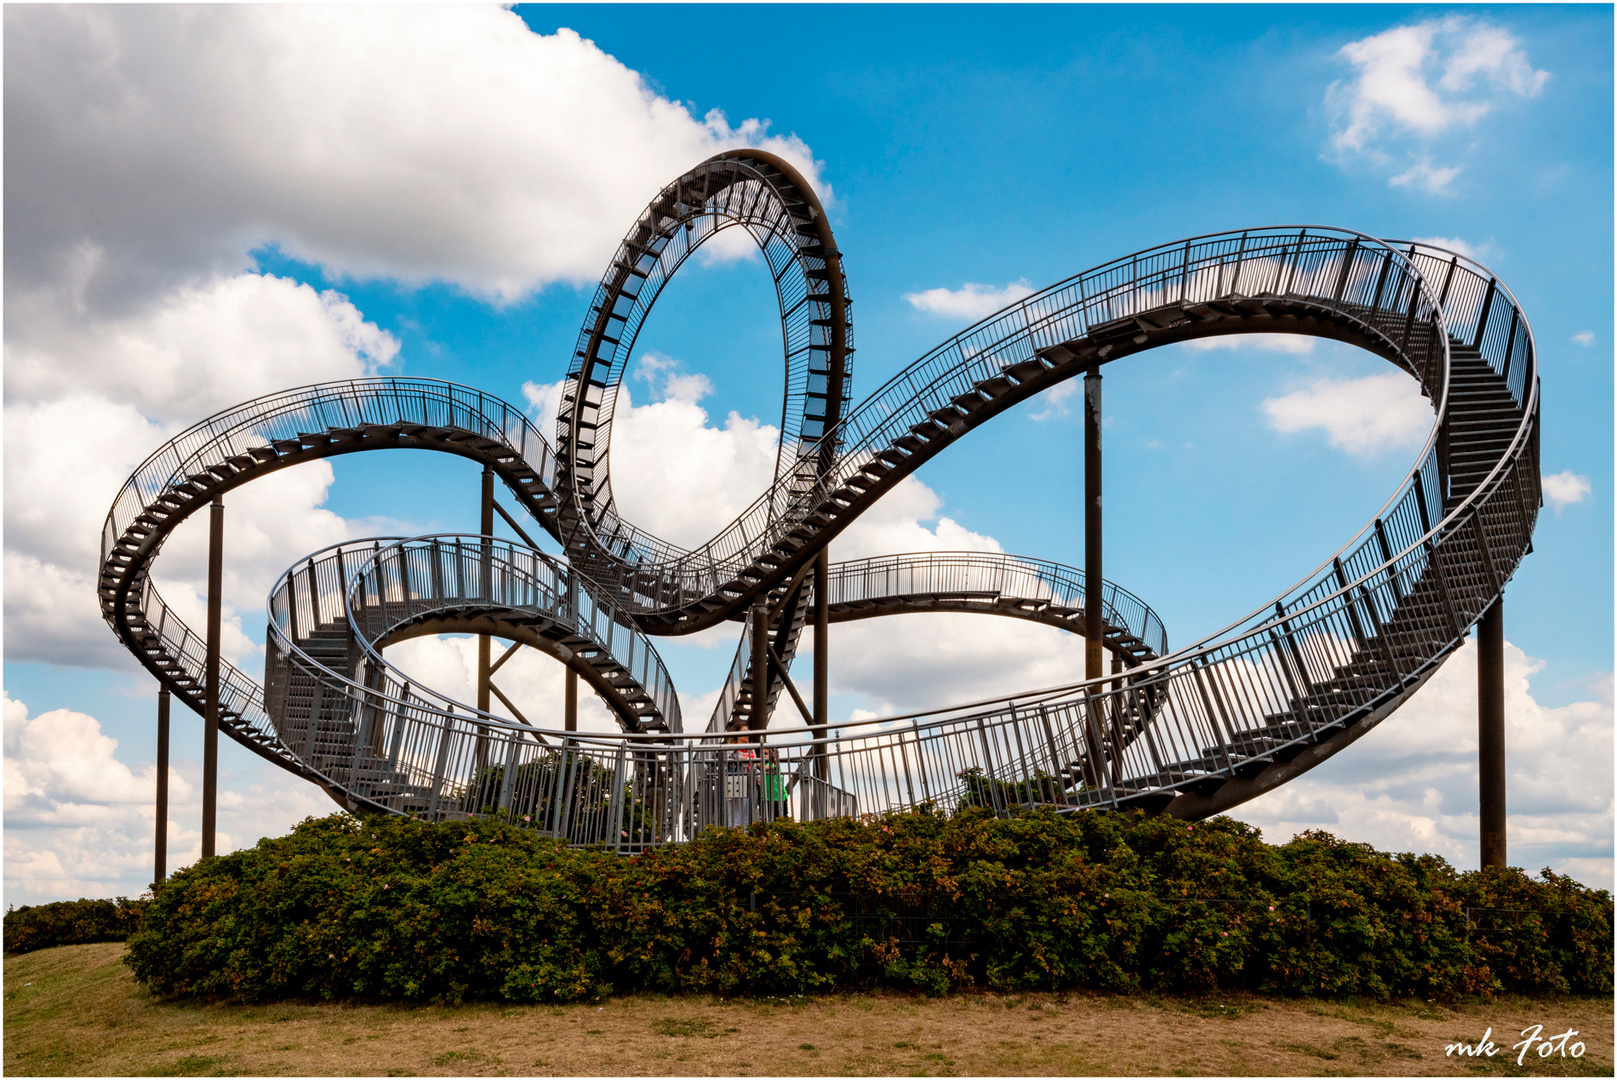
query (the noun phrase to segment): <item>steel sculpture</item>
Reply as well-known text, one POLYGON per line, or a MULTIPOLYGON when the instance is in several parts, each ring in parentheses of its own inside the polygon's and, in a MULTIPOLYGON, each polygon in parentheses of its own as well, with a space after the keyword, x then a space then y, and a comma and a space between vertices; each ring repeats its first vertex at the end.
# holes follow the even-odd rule
POLYGON ((435 380, 378 377, 302 387, 257 399, 207 419, 156 450, 120 490, 104 527, 99 591, 105 618, 163 687, 260 755, 321 786, 345 808, 437 819, 496 812, 575 842, 628 850, 687 839, 702 827, 788 812, 801 819, 914 807, 1138 808, 1193 819, 1223 811, 1301 774, 1361 737, 1422 686, 1484 616, 1497 622, 1503 588, 1528 550, 1539 505, 1537 356, 1525 316, 1505 285, 1467 256, 1337 229, 1285 226, 1196 237, 1132 254, 1043 289, 942 343, 849 410, 850 306, 836 241, 812 189, 787 163, 758 151, 713 157, 662 190, 620 245, 593 299, 569 368, 553 445, 518 408, 473 389, 435 380), (1434 427, 1408 476, 1375 517, 1303 580, 1219 632, 1172 652, 1151 608, 1118 586, 1041 559, 974 553, 928 553, 828 564, 827 543, 904 477, 999 412, 1075 377, 1086 377, 1098 398, 1100 367, 1160 345, 1213 335, 1276 332, 1332 337, 1373 351, 1411 375, 1434 408, 1434 427), (611 496, 608 449, 615 395, 640 326, 670 275, 721 228, 745 228, 760 246, 778 290, 787 388, 775 479, 749 508, 704 545, 685 551, 625 521, 611 496), (467 456, 563 546, 565 561, 493 536, 487 494, 482 534, 350 541, 299 560, 271 592, 264 685, 225 662, 161 600, 149 575, 154 558, 179 522, 264 473, 322 457, 406 446, 467 456), (826 623, 940 609, 1030 619, 1085 634, 1113 655, 1070 684, 896 718, 829 724, 825 711, 826 623), (606 701, 622 731, 539 730, 495 687, 516 721, 441 695, 388 664, 384 647, 409 636, 447 632, 491 635, 551 654, 606 701), (725 621, 741 623, 741 640, 725 686, 703 730, 688 728, 651 636, 693 632, 725 621), (789 676, 803 628, 818 638, 812 709, 789 676), (803 723, 768 726, 784 694, 803 723))

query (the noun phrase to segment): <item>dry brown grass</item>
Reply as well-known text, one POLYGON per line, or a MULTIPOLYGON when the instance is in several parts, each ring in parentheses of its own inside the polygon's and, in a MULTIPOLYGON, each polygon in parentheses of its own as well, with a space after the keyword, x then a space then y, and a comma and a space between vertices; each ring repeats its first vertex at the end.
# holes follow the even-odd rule
POLYGON ((102 944, 47 950, 5 960, 4 1070, 11 1075, 1164 1075, 1613 1075, 1613 1014, 1610 1000, 1516 999, 1451 1007, 1430 1004, 1294 1001, 1250 997, 1178 998, 983 994, 940 998, 856 994, 783 1002, 641 995, 567 1007, 427 1007, 282 1004, 263 1006, 203 1005, 158 1001, 139 988, 121 962, 122 944, 102 944), (1518 1069, 1513 1051, 1488 1059, 1446 1057, 1444 1045, 1462 1039, 1474 1043, 1489 1026, 1506 1048, 1528 1023, 1542 1023, 1550 1033, 1576 1027, 1588 1049, 1582 1060, 1532 1058, 1518 1069))

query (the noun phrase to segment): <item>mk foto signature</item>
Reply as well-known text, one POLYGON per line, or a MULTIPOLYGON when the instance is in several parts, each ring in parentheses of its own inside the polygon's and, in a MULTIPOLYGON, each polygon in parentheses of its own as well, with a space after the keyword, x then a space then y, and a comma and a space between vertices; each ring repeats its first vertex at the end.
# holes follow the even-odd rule
MULTIPOLYGON (((1585 1052, 1584 1042, 1568 1042, 1580 1032, 1570 1029, 1563 1033, 1546 1038, 1542 1038, 1543 1024, 1531 1026, 1522 1030, 1522 1040, 1511 1045, 1510 1049, 1520 1051, 1516 1058, 1518 1066, 1523 1064, 1528 1053, 1536 1048, 1537 1057, 1548 1058, 1558 1053, 1561 1057, 1581 1058, 1585 1052)), ((1446 1056, 1494 1057, 1502 1048, 1491 1041, 1492 1028, 1488 1027, 1479 1041, 1474 1044, 1458 1042, 1447 1045, 1445 1049, 1446 1056)))

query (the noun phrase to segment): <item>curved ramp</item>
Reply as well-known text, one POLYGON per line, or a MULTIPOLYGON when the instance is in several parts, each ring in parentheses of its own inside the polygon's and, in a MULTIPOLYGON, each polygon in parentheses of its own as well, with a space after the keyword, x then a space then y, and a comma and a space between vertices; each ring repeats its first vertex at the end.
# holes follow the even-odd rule
MULTIPOLYGON (((597 294, 572 366, 556 452, 517 410, 475 391, 425 380, 363 380, 293 390, 210 418, 159 450, 124 486, 104 528, 101 596, 107 619, 143 664, 192 705, 200 707, 200 644, 150 588, 149 565, 176 524, 220 493, 294 461, 396 445, 437 449, 485 461, 567 551, 572 577, 643 633, 691 633, 767 604, 776 658, 789 666, 809 599, 806 571, 828 542, 905 476, 996 415, 1089 369, 1163 344, 1230 333, 1303 333, 1350 342, 1380 355, 1414 377, 1435 411, 1433 432, 1405 480, 1376 516, 1302 581, 1218 633, 1171 653, 1150 609, 1106 583, 1108 642, 1124 663, 1109 676, 921 714, 767 732, 795 816, 818 817, 920 805, 1139 807, 1193 818, 1218 812, 1301 774, 1389 716, 1461 643, 1528 551, 1539 505, 1537 357, 1525 316, 1508 289, 1483 267, 1455 253, 1333 229, 1283 227, 1197 237, 1134 254, 1063 281, 984 320, 920 358, 847 415, 847 291, 830 229, 802 178, 749 151, 712 160, 665 189, 631 232, 597 294), (687 552, 638 530, 615 512, 606 473, 611 401, 635 334, 665 280, 704 239, 733 224, 749 229, 766 253, 781 301, 789 393, 775 483, 711 541, 687 552)), ((323 784, 343 802, 435 817, 499 809, 574 840, 634 848, 682 839, 706 824, 733 822, 733 794, 757 783, 759 764, 727 729, 752 724, 744 644, 707 732, 680 734, 643 721, 613 735, 540 732, 401 685, 398 674, 314 655, 291 632, 286 643, 348 720, 349 773, 305 747, 267 712, 252 681, 230 668, 224 672, 225 730, 267 757, 323 784)), ((1052 564, 1014 557, 907 555, 837 565, 828 594, 841 620, 922 610, 982 611, 1073 627, 1084 604, 1081 576, 1052 564)), ((572 628, 554 607, 505 599, 400 621, 382 605, 389 634, 422 627, 572 628)), ((412 583, 393 603, 449 599, 412 583)), ((782 811, 743 797, 747 815, 782 811)), ((506 545, 510 562, 537 554, 506 545)))
MULTIPOLYGON (((408 755, 401 713, 478 718, 478 710, 416 683, 385 660, 384 646, 414 637, 442 633, 489 634, 539 649, 578 673, 610 707, 626 731, 680 732, 680 706, 673 685, 653 646, 593 584, 559 560, 524 546, 478 536, 443 535, 401 540, 355 540, 318 552, 284 574, 270 594, 264 708, 278 737, 352 807, 432 806, 450 762, 425 784, 399 764, 408 755), (375 703, 391 701, 394 721, 389 729, 375 703)), ((486 758, 487 738, 473 745, 486 758)), ((547 739, 535 732, 532 740, 543 746, 547 739)))
MULTIPOLYGON (((843 622, 895 614, 941 611, 998 615, 1036 622, 1081 634, 1086 618, 1085 576, 1082 570, 1031 557, 981 552, 929 552, 837 562, 830 565, 827 594, 831 622, 843 622)), ((1105 645, 1123 666, 1136 667, 1168 653, 1167 632, 1159 616, 1136 596, 1112 582, 1104 582, 1100 594, 1105 645)))
MULTIPOLYGON (((828 621, 843 622, 907 613, 956 612, 1018 618, 1081 634, 1085 624, 1084 571, 1048 561, 990 552, 928 552, 830 563, 827 581, 828 621)), ((1114 668, 1137 667, 1167 652, 1167 635, 1159 616, 1137 597, 1111 582, 1103 582, 1101 597, 1104 647, 1114 653, 1114 668)), ((708 725, 707 732, 748 730, 752 714, 752 625, 744 620, 740 642, 708 725)), ((780 674, 796 651, 807 614, 807 590, 799 579, 772 613, 769 646, 783 661, 772 666, 765 717, 773 716, 786 683, 780 674)))

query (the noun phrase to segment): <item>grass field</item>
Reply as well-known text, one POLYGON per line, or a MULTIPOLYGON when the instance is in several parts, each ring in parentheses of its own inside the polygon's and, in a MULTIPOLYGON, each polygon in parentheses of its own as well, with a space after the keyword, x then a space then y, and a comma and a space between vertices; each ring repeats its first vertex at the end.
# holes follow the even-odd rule
POLYGON ((1293 1001, 1251 997, 1183 998, 979 994, 941 998, 857 994, 776 1002, 632 995, 597 1005, 424 1007, 297 1004, 246 1006, 162 1002, 146 994, 121 963, 121 943, 49 949, 4 960, 4 1070, 9 1075, 1027 1075, 1613 1075, 1613 1014, 1610 1000, 1517 998, 1449 1007, 1417 1002, 1394 1003, 1293 1001), (1587 1050, 1581 1059, 1530 1056, 1519 1068, 1511 1045, 1528 1024, 1542 1024, 1547 1036, 1575 1027, 1587 1050), (1489 1027, 1501 1051, 1493 1058, 1446 1057, 1445 1045, 1461 1040, 1474 1045, 1489 1027))

